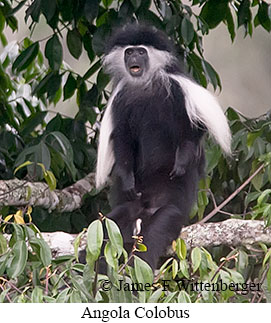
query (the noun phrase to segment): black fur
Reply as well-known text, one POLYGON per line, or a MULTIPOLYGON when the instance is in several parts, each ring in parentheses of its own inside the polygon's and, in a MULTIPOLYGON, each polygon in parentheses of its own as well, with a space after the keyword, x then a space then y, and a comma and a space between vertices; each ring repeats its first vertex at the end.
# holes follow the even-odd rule
POLYGON ((127 250, 132 244, 133 226, 137 218, 142 218, 142 235, 149 251, 140 254, 154 269, 160 256, 164 254, 166 248, 173 240, 177 238, 182 226, 188 223, 189 213, 195 198, 199 178, 203 175, 204 155, 200 146, 200 140, 203 134, 202 130, 191 126, 185 109, 184 96, 173 80, 171 90, 173 94, 169 96, 165 87, 157 81, 148 89, 135 88, 127 85, 118 95, 113 103, 113 119, 114 129, 112 136, 115 158, 115 165, 113 169, 114 182, 111 199, 114 205, 114 210, 107 216, 117 222, 122 232, 127 250), (141 194, 140 198, 135 197, 137 193, 141 194))
POLYGON ((111 37, 107 42, 106 49, 106 55, 116 46, 124 47, 125 46, 130 45, 134 46, 139 45, 152 46, 157 49, 172 52, 174 51, 174 47, 165 34, 157 29, 143 24, 140 25, 136 24, 128 24, 123 27, 115 31, 111 37))

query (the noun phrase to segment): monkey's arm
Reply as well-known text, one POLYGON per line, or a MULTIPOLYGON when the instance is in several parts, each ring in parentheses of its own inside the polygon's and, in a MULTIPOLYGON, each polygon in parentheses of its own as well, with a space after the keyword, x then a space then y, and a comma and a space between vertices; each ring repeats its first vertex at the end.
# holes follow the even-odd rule
POLYGON ((177 177, 180 177, 185 174, 186 170, 197 157, 200 152, 199 144, 194 141, 186 140, 186 141, 178 146, 176 150, 175 156, 175 160, 173 168, 169 175, 171 180, 177 177))
POLYGON ((129 134, 129 130, 124 131, 124 126, 121 130, 121 132, 119 128, 113 136, 114 147, 115 157, 114 174, 120 178, 122 186, 122 191, 126 196, 127 200, 134 200, 139 197, 135 189, 134 164, 134 155, 132 141, 129 134))

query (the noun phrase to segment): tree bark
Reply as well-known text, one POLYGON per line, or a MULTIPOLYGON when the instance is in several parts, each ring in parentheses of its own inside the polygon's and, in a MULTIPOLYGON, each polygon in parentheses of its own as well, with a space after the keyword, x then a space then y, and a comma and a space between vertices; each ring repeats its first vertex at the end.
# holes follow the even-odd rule
POLYGON ((84 177, 72 185, 61 190, 58 189, 51 191, 46 183, 40 182, 30 182, 23 180, 14 179, 10 180, 0 180, 0 206, 24 206, 28 205, 35 206, 39 206, 49 210, 49 212, 56 210, 59 212, 70 212, 81 207, 83 196, 95 188, 95 173, 91 173, 84 177))

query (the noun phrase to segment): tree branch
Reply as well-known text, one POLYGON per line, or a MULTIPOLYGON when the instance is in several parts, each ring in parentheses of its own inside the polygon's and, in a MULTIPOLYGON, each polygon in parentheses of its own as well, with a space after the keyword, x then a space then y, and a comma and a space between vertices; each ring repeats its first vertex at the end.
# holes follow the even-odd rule
POLYGON ((200 221, 197 223, 202 224, 206 222, 210 219, 217 213, 226 205, 237 195, 243 190, 243 188, 251 182, 253 178, 257 175, 264 169, 265 165, 266 164, 261 164, 251 176, 237 189, 225 200, 218 206, 217 206, 207 215, 200 221))
POLYGON ((40 182, 28 182, 24 180, 13 179, 11 180, 0 180, 0 206, 24 206, 28 205, 35 206, 39 206, 49 210, 50 211, 56 210, 59 212, 70 212, 81 207, 83 196, 91 191, 95 186, 95 173, 91 173, 84 177, 72 185, 61 190, 57 190, 51 191, 46 183, 40 182))
MULTIPOLYGON (((247 247, 260 242, 271 245, 271 227, 265 228, 264 221, 250 220, 230 219, 222 222, 201 224, 196 224, 183 228, 180 237, 185 240, 188 249, 198 246, 199 247, 209 247, 221 245, 234 246, 242 245, 247 247)), ((54 232, 52 233, 42 233, 43 237, 50 247, 54 257, 66 255, 74 255, 74 242, 77 236, 76 234, 70 234, 62 232, 54 232)), ((79 250, 85 249, 86 245, 86 234, 84 234, 81 240, 81 244, 79 250)))
POLYGON ((229 219, 221 222, 200 224, 199 223, 183 228, 180 237, 186 241, 186 244, 192 248, 196 246, 203 247, 209 247, 221 245, 234 246, 245 245, 252 245, 260 242, 268 244, 271 244, 271 227, 265 227, 264 221, 252 220, 229 219))

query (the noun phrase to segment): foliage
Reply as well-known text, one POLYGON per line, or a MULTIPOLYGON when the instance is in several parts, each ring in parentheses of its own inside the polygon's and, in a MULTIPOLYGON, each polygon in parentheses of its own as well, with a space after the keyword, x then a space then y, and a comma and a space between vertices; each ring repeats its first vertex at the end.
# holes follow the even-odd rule
MULTIPOLYGON (((267 32, 271 32, 271 5, 259 0, 214 1, 194 0, 188 5, 179 0, 117 0, 42 0, 22 1, 2 0, 0 4, 0 38, 3 48, 0 60, 0 178, 6 180, 14 177, 15 169, 17 177, 35 181, 45 179, 53 187, 64 188, 94 170, 99 124, 110 89, 108 76, 103 73, 101 66, 106 38, 115 27, 130 21, 144 21, 166 31, 175 43, 180 58, 189 74, 205 87, 210 84, 216 89, 221 87, 220 79, 212 65, 205 60, 202 42, 205 35, 222 23, 226 26, 230 37, 234 42, 237 28, 242 28, 245 36, 252 36, 255 28, 264 28, 267 32), (72 119, 58 113, 51 120, 48 116, 49 106, 68 101, 72 97, 76 97, 77 115, 72 119), (25 21, 29 29, 29 36, 17 42, 10 43, 5 35, 8 28, 14 32, 18 30, 17 11, 25 11, 25 21), (70 68, 63 59, 65 53, 78 60, 85 54, 90 61, 83 76, 70 68), (50 36, 35 41, 32 36, 36 27, 42 23, 42 16, 51 30, 50 36)), ((2 207, 0 219, 0 285, 3 289, 0 300, 17 302, 92 301, 180 301, 216 302, 225 301, 248 301, 252 299, 251 295, 242 296, 240 292, 203 293, 178 291, 178 280, 182 279, 209 282, 219 280, 237 283, 254 281, 257 276, 266 286, 263 299, 269 301, 271 280, 270 249, 265 245, 256 246, 257 253, 241 248, 229 252, 221 247, 210 251, 196 248, 190 254, 180 240, 175 243, 177 258, 169 260, 156 278, 157 290, 135 293, 130 291, 123 293, 103 292, 99 284, 101 277, 95 277, 93 260, 99 257, 102 238, 101 224, 95 222, 88 228, 88 265, 78 264, 72 256, 52 260, 50 251, 39 235, 37 227, 42 231, 60 230, 77 233, 88 226, 101 210, 105 215, 109 209, 105 191, 98 194, 87 196, 81 209, 71 214, 51 214, 40 208, 17 210, 11 207, 2 207), (161 286, 163 279, 170 279, 169 288, 164 292, 161 286), (10 232, 13 236, 7 245, 3 232, 10 232), (218 261, 223 255, 227 260, 220 269, 218 261), (3 219, 15 222, 7 226, 3 219), (22 225, 27 219, 32 224, 22 225)), ((229 107, 227 114, 233 135, 233 157, 226 159, 209 137, 206 142, 207 176, 200 184, 197 204, 191 215, 193 221, 200 219, 229 196, 263 163, 265 167, 224 209, 218 220, 228 216, 246 219, 263 219, 268 226, 271 222, 270 173, 271 118, 269 113, 251 121, 229 107)), ((136 257, 134 268, 125 265, 125 278, 118 271, 118 261, 123 253, 120 237, 115 226, 107 220, 107 230, 111 233, 105 252, 106 260, 110 266, 109 280, 117 287, 119 277, 129 282, 150 283, 153 278, 147 265, 136 257)))
MULTIPOLYGON (((230 252, 218 265, 209 251, 204 248, 195 248, 188 252, 184 241, 179 238, 173 245, 176 256, 167 259, 154 277, 152 270, 135 252, 140 249, 135 249, 129 257, 124 249, 120 232, 116 224, 111 220, 104 218, 108 238, 105 242, 104 253, 101 258, 102 243, 104 239, 102 220, 96 220, 89 226, 87 234, 87 264, 78 263, 74 256, 59 257, 53 260, 50 248, 40 236, 39 230, 32 224, 28 225, 12 224, 13 233, 8 244, 4 236, 0 234, 0 291, 0 302, 46 302, 50 303, 69 302, 159 302, 163 303, 174 302, 184 303, 189 302, 247 302, 256 300, 258 290, 264 300, 270 301, 271 273, 271 250, 262 244, 258 250, 259 257, 241 247, 230 252), (264 259, 258 273, 255 277, 250 277, 250 273, 264 255, 264 259), (106 261, 107 266, 107 275, 96 274, 100 263, 106 261)), ((75 242, 76 251, 82 237, 83 231, 75 242)))

